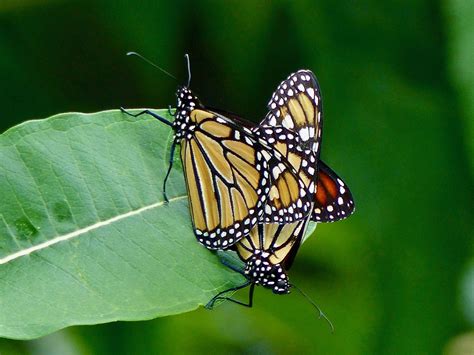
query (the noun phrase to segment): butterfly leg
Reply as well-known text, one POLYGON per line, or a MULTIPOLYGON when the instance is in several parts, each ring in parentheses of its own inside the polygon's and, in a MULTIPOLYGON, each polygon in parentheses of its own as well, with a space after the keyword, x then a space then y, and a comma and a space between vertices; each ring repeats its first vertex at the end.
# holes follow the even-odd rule
POLYGON ((146 114, 150 115, 158 120, 163 123, 169 126, 172 126, 172 122, 171 122, 164 118, 149 110, 145 110, 140 112, 136 114, 132 114, 132 113, 126 110, 122 107, 119 109, 124 113, 133 117, 136 117, 146 114))
POLYGON ((177 144, 177 142, 175 139, 172 144, 170 152, 169 165, 163 184, 163 193, 164 199, 166 202, 167 204, 169 201, 166 192, 166 184, 169 176, 171 172, 174 159, 175 148, 177 144))
POLYGON ((208 309, 213 309, 215 302, 219 300, 225 300, 230 301, 243 306, 251 308, 253 304, 253 296, 255 284, 248 280, 245 284, 223 291, 219 293, 215 296, 206 304, 205 308, 208 309), (234 299, 230 297, 222 296, 222 295, 227 293, 229 292, 233 292, 239 290, 248 286, 249 285, 250 285, 249 294, 249 298, 248 303, 245 303, 234 299))
POLYGON ((221 263, 232 270, 242 275, 247 278, 247 277, 242 269, 240 269, 237 267, 231 264, 225 259, 222 257, 221 256, 220 261, 221 263))

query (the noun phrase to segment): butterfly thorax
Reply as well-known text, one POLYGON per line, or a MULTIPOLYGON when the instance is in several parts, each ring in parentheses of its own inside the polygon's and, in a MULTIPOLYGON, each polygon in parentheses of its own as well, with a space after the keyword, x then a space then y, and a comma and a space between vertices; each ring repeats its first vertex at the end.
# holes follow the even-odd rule
POLYGON ((199 99, 193 94, 189 88, 184 86, 179 88, 178 89, 176 94, 177 98, 177 106, 176 110, 175 119, 173 123, 173 127, 175 131, 175 138, 180 139, 192 139, 196 125, 191 119, 190 114, 194 109, 203 107, 199 99))
POLYGON ((272 289, 273 293, 278 294, 284 294, 289 293, 290 287, 286 273, 282 266, 279 264, 272 264, 269 259, 270 257, 270 253, 260 250, 256 250, 251 258, 247 262, 244 272, 246 276, 256 284, 272 289))

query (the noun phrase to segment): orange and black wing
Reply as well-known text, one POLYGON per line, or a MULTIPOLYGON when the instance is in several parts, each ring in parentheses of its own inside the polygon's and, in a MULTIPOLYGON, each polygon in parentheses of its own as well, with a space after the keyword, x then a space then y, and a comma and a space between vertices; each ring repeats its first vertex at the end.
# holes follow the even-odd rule
MULTIPOLYGON (((277 87, 268 105, 269 111, 264 120, 257 126, 253 128, 254 132, 280 153, 292 168, 304 186, 294 193, 299 193, 299 198, 312 203, 312 198, 308 199, 306 195, 313 196, 316 190, 317 168, 317 163, 319 156, 322 127, 322 101, 319 86, 313 72, 306 70, 301 70, 292 74, 277 87)), ((267 203, 272 209, 277 210, 282 201, 277 194, 271 194, 267 203)), ((266 212, 270 209, 266 206, 266 212)), ((271 168, 275 164, 270 164, 271 168)), ((267 221, 271 221, 270 217, 267 221)))
POLYGON ((292 152, 294 145, 286 144, 287 140, 295 138, 293 133, 285 128, 279 127, 260 126, 260 129, 255 131, 258 137, 264 136, 264 141, 269 144, 271 142, 271 149, 274 149, 273 154, 268 157, 269 174, 272 180, 269 195, 265 207, 262 222, 267 223, 291 223, 306 218, 312 209, 313 196, 315 191, 315 185, 302 169, 302 160, 301 155, 296 152, 292 152))
POLYGON ((319 166, 317 186, 315 197, 315 203, 313 212, 310 219, 317 222, 333 222, 347 218, 354 212, 355 206, 352 195, 348 187, 340 177, 322 161, 320 161, 319 166))
POLYGON ((246 262, 254 255, 257 250, 261 253, 269 253, 269 260, 272 265, 280 264, 284 266, 287 271, 290 267, 298 250, 307 227, 308 219, 296 222, 287 224, 259 224, 253 228, 250 234, 243 239, 234 247, 241 259, 246 262))
MULTIPOLYGON (((252 129, 252 132, 259 138, 259 142, 262 146, 261 151, 268 163, 268 167, 271 183, 270 192, 265 207, 263 215, 259 222, 268 223, 291 223, 305 218, 312 209, 312 196, 315 190, 315 184, 310 182, 311 178, 305 173, 304 168, 308 162, 301 158, 302 152, 295 149, 299 146, 299 137, 292 131, 281 126, 277 127, 260 125, 252 129)), ((234 114, 220 110, 212 109, 217 114, 223 115, 230 118, 235 122, 245 127, 251 127, 251 123, 234 114)))
POLYGON ((304 218, 311 213, 311 195, 305 193, 304 184, 298 177, 295 171, 277 151, 268 145, 247 128, 239 126, 229 119, 217 113, 201 109, 194 109, 189 112, 189 129, 192 129, 192 134, 186 133, 181 141, 181 155, 188 191, 191 214, 197 239, 209 249, 226 249, 247 234, 257 222, 270 221, 268 215, 271 214, 271 220, 277 223, 290 222, 304 218))
POLYGON ((317 163, 319 159, 322 134, 322 100, 320 88, 315 76, 310 70, 301 70, 290 75, 286 80, 282 81, 273 94, 268 106, 269 112, 263 121, 254 130, 259 130, 266 140, 284 155, 287 159, 299 173, 304 173, 311 181, 315 182, 317 175, 317 163), (276 133, 276 128, 284 128, 283 133, 276 133))
POLYGON ((270 189, 270 180, 266 158, 262 152, 262 148, 249 130, 238 126, 223 117, 202 109, 195 109, 190 112, 189 116, 193 134, 181 140, 181 156, 189 198, 190 209, 196 236, 201 243, 211 249, 223 249, 227 248, 249 233, 263 212, 263 207, 270 189))

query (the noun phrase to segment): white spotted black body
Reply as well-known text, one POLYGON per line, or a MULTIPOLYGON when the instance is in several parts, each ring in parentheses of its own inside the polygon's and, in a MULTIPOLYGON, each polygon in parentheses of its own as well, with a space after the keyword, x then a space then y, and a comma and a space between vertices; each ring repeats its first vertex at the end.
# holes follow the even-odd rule
POLYGON ((245 275, 256 284, 271 289, 276 294, 285 294, 290 292, 290 286, 286 272, 280 264, 272 264, 269 259, 270 253, 260 250, 256 250, 252 256, 247 262, 244 272, 245 275))
POLYGON ((179 88, 176 94, 177 98, 177 106, 175 115, 175 119, 173 122, 173 128, 175 131, 175 138, 179 140, 182 139, 192 139, 196 125, 191 122, 190 117, 190 112, 196 108, 203 108, 203 106, 198 98, 188 88, 183 86, 179 88))

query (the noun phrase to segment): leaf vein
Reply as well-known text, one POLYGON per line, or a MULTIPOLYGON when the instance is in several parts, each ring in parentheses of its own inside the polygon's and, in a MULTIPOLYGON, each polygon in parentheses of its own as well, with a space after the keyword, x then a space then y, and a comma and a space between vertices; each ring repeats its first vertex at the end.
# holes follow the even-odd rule
MULTIPOLYGON (((58 243, 81 236, 86 233, 106 226, 123 219, 140 214, 148 210, 159 207, 165 204, 165 201, 161 201, 153 204, 142 207, 136 210, 133 210, 123 214, 118 215, 108 219, 66 234, 58 236, 45 242, 36 245, 16 252, 8 255, 0 259, 0 265, 5 264, 19 258, 49 247, 58 243)), ((187 198, 187 195, 182 195, 170 199, 169 203, 187 198)))

